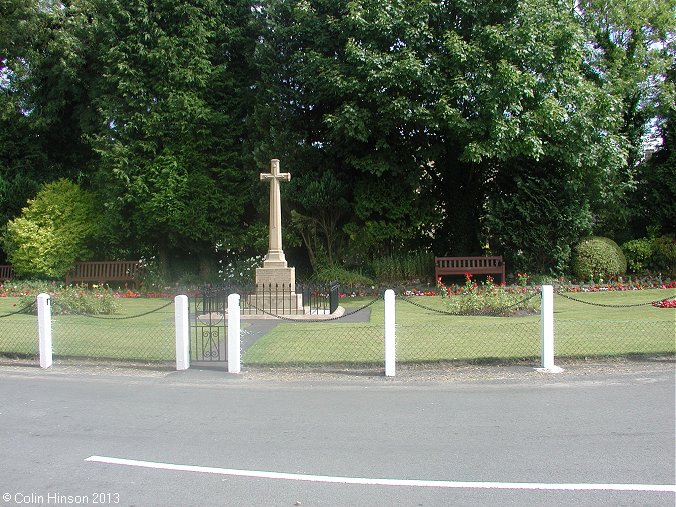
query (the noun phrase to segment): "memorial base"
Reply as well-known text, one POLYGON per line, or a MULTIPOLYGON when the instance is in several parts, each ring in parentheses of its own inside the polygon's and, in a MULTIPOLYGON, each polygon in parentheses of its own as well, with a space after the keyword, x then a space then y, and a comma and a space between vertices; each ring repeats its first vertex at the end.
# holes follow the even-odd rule
POLYGON ((304 314, 302 295, 295 293, 295 268, 283 267, 268 267, 256 268, 256 293, 248 296, 247 301, 248 313, 267 313, 275 315, 300 315, 304 314))
POLYGON ((302 294, 290 293, 276 295, 273 293, 255 293, 247 296, 243 310, 243 314, 248 315, 268 315, 272 316, 279 315, 304 315, 305 313, 302 303, 302 294))
POLYGON ((291 287, 291 291, 295 290, 295 268, 283 267, 264 267, 256 269, 256 290, 258 293, 260 287, 264 287, 267 292, 269 286, 273 288, 277 287, 291 287))

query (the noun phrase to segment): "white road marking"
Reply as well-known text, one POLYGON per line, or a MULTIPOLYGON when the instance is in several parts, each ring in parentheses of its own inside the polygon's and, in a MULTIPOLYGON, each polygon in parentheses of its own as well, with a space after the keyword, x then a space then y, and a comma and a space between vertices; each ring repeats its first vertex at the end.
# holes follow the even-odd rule
POLYGON ((389 479, 377 478, 342 477, 261 471, 222 468, 135 460, 111 457, 91 456, 84 461, 127 466, 166 470, 246 477, 283 480, 364 485, 417 487, 448 488, 485 489, 532 490, 577 490, 664 492, 676 493, 676 485, 623 484, 547 483, 473 482, 434 480, 389 479))

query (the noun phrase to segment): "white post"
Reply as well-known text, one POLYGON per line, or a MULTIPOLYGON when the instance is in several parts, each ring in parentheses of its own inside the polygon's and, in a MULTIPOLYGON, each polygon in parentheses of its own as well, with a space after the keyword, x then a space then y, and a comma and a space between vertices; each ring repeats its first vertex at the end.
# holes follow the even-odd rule
POLYGON ((385 292, 385 313, 384 317, 385 321, 385 376, 395 376, 396 364, 396 349, 395 320, 395 294, 393 290, 390 289, 385 292))
POLYGON ((553 286, 549 285, 543 285, 541 295, 541 368, 536 368, 540 372, 559 373, 564 370, 554 365, 554 314, 553 291, 553 286))
POLYGON ((179 295, 175 297, 175 324, 176 346, 176 370, 187 370, 190 366, 190 359, 189 346, 190 342, 189 325, 189 308, 188 297, 185 295, 179 295))
POLYGON ((241 373, 241 354, 240 343, 241 339, 240 328, 240 294, 230 294, 228 298, 227 351, 228 373, 241 373))
POLYGON ((37 296, 38 319, 39 341, 39 348, 40 368, 50 368, 53 362, 52 351, 51 315, 50 297, 47 293, 42 293, 37 296))

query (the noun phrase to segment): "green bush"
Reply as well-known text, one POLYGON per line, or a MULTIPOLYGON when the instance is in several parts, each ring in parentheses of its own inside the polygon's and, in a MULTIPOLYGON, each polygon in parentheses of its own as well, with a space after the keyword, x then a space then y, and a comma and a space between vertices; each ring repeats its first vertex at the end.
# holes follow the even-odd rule
POLYGON ((581 241, 574 247, 573 258, 573 272, 575 276, 582 280, 598 281, 608 277, 626 274, 627 262, 622 250, 615 242, 608 238, 600 237, 591 237, 581 241))
POLYGON ((27 207, 23 208, 21 216, 8 222, 2 240, 3 246, 9 261, 19 275, 31 275, 39 277, 54 278, 63 277, 76 261, 88 260, 92 254, 88 244, 95 235, 100 221, 95 195, 83 190, 78 185, 62 178, 55 182, 44 185, 33 200, 29 200, 27 207))
POLYGON ((665 272, 671 275, 676 274, 676 237, 672 235, 664 235, 654 239, 654 269, 657 271, 665 272))
POLYGON ((660 272, 672 275, 676 273, 676 237, 669 235, 665 235, 655 238, 642 238, 629 241, 623 244, 622 248, 626 256, 629 269, 634 273, 639 273, 647 271, 654 272, 660 272))
POLYGON ((649 268, 652 263, 652 258, 655 251, 655 247, 652 240, 647 238, 642 238, 640 239, 633 239, 622 244, 622 250, 627 260, 627 265, 632 273, 641 273, 649 268))
POLYGON ((342 267, 333 265, 319 269, 313 276, 313 281, 326 284, 333 282, 338 282, 341 286, 373 285, 373 280, 366 276, 365 276, 358 272, 348 270, 342 267))
POLYGON ((621 246, 626 258, 629 270, 634 273, 640 273, 651 268, 653 262, 653 258, 655 251, 654 240, 647 238, 642 238, 626 242, 621 246))

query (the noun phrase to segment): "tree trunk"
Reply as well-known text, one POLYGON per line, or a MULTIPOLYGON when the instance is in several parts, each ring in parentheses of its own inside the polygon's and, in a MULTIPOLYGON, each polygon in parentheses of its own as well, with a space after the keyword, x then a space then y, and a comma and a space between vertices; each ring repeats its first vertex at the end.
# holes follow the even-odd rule
POLYGON ((167 247, 163 245, 158 248, 158 268, 159 274, 162 280, 166 283, 169 278, 169 253, 167 247))
POLYGON ((434 249, 438 255, 466 256, 483 254, 480 240, 481 224, 481 212, 484 195, 482 182, 477 173, 471 166, 457 162, 453 162, 443 177, 444 184, 442 186, 443 194, 438 197, 446 212, 446 218, 440 231, 437 230, 434 249))
POLYGON ((209 281, 211 276, 212 270, 212 266, 211 259, 208 255, 202 254, 199 257, 199 271, 200 279, 204 281, 209 281))

